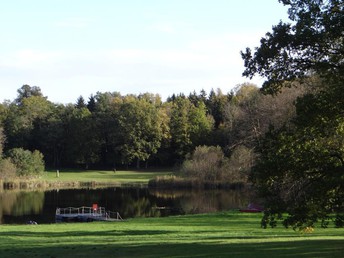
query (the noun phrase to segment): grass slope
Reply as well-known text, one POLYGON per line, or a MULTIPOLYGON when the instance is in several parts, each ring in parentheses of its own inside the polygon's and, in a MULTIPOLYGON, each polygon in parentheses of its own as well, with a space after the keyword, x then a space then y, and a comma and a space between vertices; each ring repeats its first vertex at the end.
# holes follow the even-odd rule
POLYGON ((131 183, 148 183, 149 180, 154 178, 157 176, 162 176, 172 174, 172 170, 148 170, 126 171, 117 171, 115 172, 111 171, 89 170, 86 171, 82 170, 60 170, 58 179, 56 176, 56 171, 49 171, 45 172, 41 179, 54 182, 57 181, 67 181, 74 182, 72 181, 90 182, 94 181, 101 182, 108 182, 131 183))
POLYGON ((43 175, 38 178, 20 178, 1 180, 0 178, 0 191, 4 189, 28 189, 35 190, 39 189, 43 190, 52 189, 95 187, 102 187, 115 186, 117 187, 125 185, 148 185, 149 180, 154 178, 173 174, 172 170, 167 170, 162 169, 158 170, 147 170, 125 171, 116 171, 116 174, 112 171, 86 170, 61 170, 58 177, 55 169, 53 172, 52 170, 44 172, 43 175))
POLYGON ((246 214, 235 212, 170 217, 166 218, 144 218, 112 223, 108 222, 40 225, 9 225, 0 227, 0 257, 114 257, 333 257, 343 257, 344 251, 344 229, 330 228, 326 229, 316 228, 312 234, 304 234, 280 227, 273 229, 261 229, 259 223, 261 214, 246 214))

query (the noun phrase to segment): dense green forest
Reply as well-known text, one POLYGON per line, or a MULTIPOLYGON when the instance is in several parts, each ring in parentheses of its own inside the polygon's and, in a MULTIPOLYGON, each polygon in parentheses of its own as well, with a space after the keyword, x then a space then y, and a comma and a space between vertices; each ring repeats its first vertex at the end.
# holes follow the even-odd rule
POLYGON ((232 157, 232 167, 241 170, 248 170, 253 161, 253 150, 258 140, 271 126, 280 127, 295 113, 293 103, 298 95, 303 94, 303 90, 288 89, 276 97, 263 95, 259 88, 250 84, 242 84, 231 92, 224 95, 220 90, 210 92, 190 93, 187 97, 181 94, 171 96, 165 102, 157 95, 152 94, 130 95, 123 96, 117 92, 99 92, 86 100, 81 96, 72 104, 58 104, 50 102, 38 86, 23 85, 18 91, 18 97, 14 100, 5 102, 0 105, 0 120, 2 129, 3 151, 6 157, 10 149, 19 148, 32 151, 37 150, 43 154, 46 166, 52 168, 72 167, 89 168, 114 168, 132 166, 137 167, 154 166, 158 167, 179 165, 198 145, 221 146, 227 157, 232 157))

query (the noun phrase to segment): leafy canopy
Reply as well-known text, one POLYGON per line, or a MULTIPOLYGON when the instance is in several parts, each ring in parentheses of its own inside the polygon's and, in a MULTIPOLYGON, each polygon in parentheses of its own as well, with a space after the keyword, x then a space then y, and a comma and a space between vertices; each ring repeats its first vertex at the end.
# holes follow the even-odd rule
POLYGON ((43 156, 40 152, 36 150, 32 152, 28 150, 24 150, 23 148, 14 148, 9 151, 8 156, 13 164, 16 166, 17 170, 17 175, 20 176, 35 176, 39 175, 44 172, 45 166, 44 168, 44 163, 43 156))
POLYGON ((253 51, 248 48, 241 54, 245 62, 245 70, 243 75, 252 78, 254 75, 259 74, 267 79, 263 86, 264 89, 269 92, 275 92, 281 87, 283 82, 292 80, 296 78, 304 78, 314 73, 321 76, 332 77, 342 80, 344 79, 344 37, 343 33, 344 23, 344 3, 340 0, 279 0, 285 5, 289 5, 289 17, 292 23, 287 23, 281 22, 272 28, 272 32, 268 32, 260 41, 261 45, 253 51))
POLYGON ((312 86, 313 91, 296 100, 296 115, 292 124, 276 130, 272 130, 263 139, 257 149, 259 156, 256 165, 253 169, 251 179, 254 183, 259 193, 266 201, 266 209, 263 221, 263 226, 276 226, 276 218, 280 218, 285 211, 289 214, 284 221, 284 225, 296 228, 305 228, 311 226, 320 219, 325 227, 332 214, 336 214, 336 222, 338 226, 343 226, 344 198, 344 136, 343 132, 344 124, 343 118, 344 106, 343 86, 344 82, 344 2, 337 0, 281 0, 282 3, 289 6, 289 16, 291 23, 280 23, 272 28, 272 32, 268 33, 261 40, 261 45, 254 50, 248 49, 242 53, 246 68, 243 75, 251 77, 257 74, 267 78, 262 89, 269 93, 276 93, 284 86, 296 81, 312 86))

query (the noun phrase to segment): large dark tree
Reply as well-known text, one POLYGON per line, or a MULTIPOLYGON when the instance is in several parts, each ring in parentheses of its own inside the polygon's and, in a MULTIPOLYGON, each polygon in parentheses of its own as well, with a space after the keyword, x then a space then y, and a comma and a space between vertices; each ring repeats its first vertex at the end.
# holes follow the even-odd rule
POLYGON ((272 32, 267 33, 260 41, 261 45, 252 52, 248 47, 242 54, 245 64, 246 69, 244 75, 250 77, 258 74, 267 78, 263 88, 270 92, 275 91, 287 80, 307 77, 313 73, 327 77, 330 75, 343 80, 344 74, 344 37, 343 33, 344 23, 344 4, 342 0, 278 0, 284 4, 290 6, 288 13, 292 23, 285 23, 281 22, 272 28, 272 32))
POLYGON ((28 98, 34 96, 43 97, 43 95, 41 91, 40 87, 36 86, 31 86, 26 84, 21 87, 21 88, 17 90, 18 95, 16 100, 14 101, 19 104, 21 103, 23 99, 28 98))
POLYGON ((336 214, 335 220, 338 226, 343 226, 344 198, 344 122, 343 118, 344 108, 344 3, 340 0, 313 0, 281 0, 282 3, 289 6, 289 16, 291 23, 280 23, 261 39, 261 45, 253 51, 249 49, 242 53, 246 69, 243 75, 251 77, 257 74, 266 78, 263 88, 265 92, 276 93, 284 86, 296 81, 310 85, 314 87, 312 92, 299 99, 296 104, 296 116, 292 125, 275 130, 266 135, 258 149, 259 158, 252 174, 252 179, 260 194, 266 201, 266 208, 263 225, 274 225, 277 218, 287 211, 288 215, 284 220, 284 225, 299 228, 312 226, 320 219, 325 227, 332 215, 336 214))

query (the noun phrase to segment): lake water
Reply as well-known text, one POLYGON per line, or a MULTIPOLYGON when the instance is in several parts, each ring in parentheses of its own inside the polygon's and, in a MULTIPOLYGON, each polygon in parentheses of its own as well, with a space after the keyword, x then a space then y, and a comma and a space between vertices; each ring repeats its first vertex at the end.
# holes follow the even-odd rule
POLYGON ((221 211, 226 211, 246 207, 249 201, 249 197, 247 191, 241 190, 174 190, 164 191, 145 188, 107 188, 105 189, 88 189, 41 191, 6 191, 0 192, 0 224, 24 224, 31 220, 35 221, 40 224, 55 222, 55 211, 57 207, 77 207, 86 206, 90 207, 95 203, 109 211, 115 211, 119 212, 123 219, 137 217, 156 217, 173 215, 190 214, 221 211))

